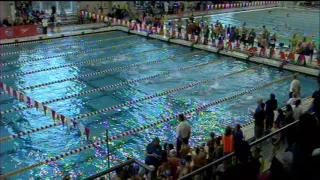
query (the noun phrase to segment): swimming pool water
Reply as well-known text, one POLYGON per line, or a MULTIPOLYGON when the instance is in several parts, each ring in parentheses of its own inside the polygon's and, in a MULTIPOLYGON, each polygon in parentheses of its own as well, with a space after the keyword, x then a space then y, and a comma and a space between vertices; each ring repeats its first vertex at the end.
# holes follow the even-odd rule
MULTIPOLYGON (((243 26, 243 23, 246 22, 246 27, 250 28, 254 28, 257 34, 262 32, 262 27, 264 24, 269 31, 270 31, 271 35, 276 33, 278 43, 284 43, 285 45, 289 45, 289 40, 292 36, 292 34, 297 33, 299 39, 305 36, 310 43, 313 39, 318 46, 320 41, 319 36, 320 18, 319 11, 311 11, 299 9, 287 9, 276 7, 277 8, 272 8, 242 12, 235 12, 219 14, 216 15, 204 16, 204 20, 208 25, 215 24, 218 19, 221 22, 225 25, 237 26, 238 27, 243 26), (289 14, 289 17, 286 15, 289 14)), ((196 23, 201 21, 202 17, 196 17, 195 19, 196 23)), ((185 26, 187 17, 183 21, 185 26)))
MULTIPOLYGON (((78 116, 157 93, 200 81, 249 68, 259 64, 245 62, 212 53, 138 36, 130 36, 126 33, 113 31, 108 33, 63 40, 55 40, 49 43, 38 43, 16 47, 9 47, 3 48, 1 53, 48 47, 48 50, 12 55, 2 56, 2 63, 20 61, 40 57, 48 57, 58 54, 118 45, 133 44, 129 47, 122 47, 73 55, 69 57, 64 56, 60 57, 2 67, 1 76, 37 70, 112 56, 116 57, 95 63, 56 69, 27 75, 1 79, 1 81, 16 89, 109 69, 160 59, 177 55, 194 54, 177 58, 164 60, 156 63, 111 72, 31 89, 23 91, 29 96, 40 102, 54 99, 102 87, 185 67, 207 62, 226 59, 225 61, 177 72, 138 82, 48 104, 47 106, 70 119, 78 116), (127 37, 122 39, 86 44, 69 48, 53 49, 54 46, 86 41, 101 40, 117 37, 127 37), (125 53, 132 53, 132 56, 117 56, 125 53), (155 50, 149 52, 134 54, 146 50, 155 50)), ((77 120, 91 129, 91 141, 106 139, 106 127, 111 136, 148 124, 158 121, 163 117, 188 110, 204 103, 208 103, 281 78, 293 74, 287 71, 281 72, 274 68, 265 66, 179 91, 174 92, 164 96, 157 97, 117 109, 77 120)), ((89 144, 76 130, 68 131, 64 126, 58 126, 10 140, 1 143, 1 156, 2 170, 4 174, 89 144)), ((225 125, 246 124, 251 118, 247 111, 249 106, 255 106, 256 99, 260 97, 266 100, 271 92, 276 94, 280 107, 284 105, 283 101, 287 99, 291 79, 262 89, 208 108, 202 113, 193 113, 188 118, 193 130, 191 141, 191 146, 199 143, 208 137, 209 132, 213 131, 218 134, 224 131, 225 125)), ((8 179, 58 179, 69 173, 76 179, 82 179, 97 172, 107 169, 107 155, 93 148, 65 158, 21 173, 13 176, 8 179)), ((121 161, 125 160, 128 155, 144 160, 144 147, 156 136, 160 138, 162 142, 174 142, 175 136, 175 128, 179 122, 175 119, 166 122, 142 131, 110 142, 111 165, 115 165, 121 161)), ((2 138, 23 131, 52 124, 53 120, 35 109, 30 109, 3 115, 0 128, 2 138)), ((310 95, 317 87, 315 78, 299 74, 299 79, 302 84, 302 98, 310 95)), ((27 105, 4 94, 1 98, 1 111, 27 105)), ((100 147, 106 151, 106 144, 100 147)))

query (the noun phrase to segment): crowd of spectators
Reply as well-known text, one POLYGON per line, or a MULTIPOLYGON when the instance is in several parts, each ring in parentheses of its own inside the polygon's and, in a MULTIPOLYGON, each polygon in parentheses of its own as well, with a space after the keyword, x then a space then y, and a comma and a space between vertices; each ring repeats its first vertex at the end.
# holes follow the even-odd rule
POLYGON ((277 100, 274 94, 270 94, 270 99, 264 103, 262 99, 259 99, 257 108, 253 111, 253 116, 255 120, 255 128, 261 125, 261 132, 255 131, 255 137, 258 139, 269 133, 276 132, 281 128, 299 119, 299 122, 291 126, 280 133, 275 133, 268 141, 272 147, 268 161, 271 163, 270 168, 265 168, 266 160, 261 154, 264 150, 266 142, 262 142, 251 148, 247 142, 239 124, 234 127, 227 126, 225 132, 220 136, 216 136, 212 131, 207 142, 195 147, 189 147, 189 140, 192 135, 192 129, 184 115, 179 115, 179 124, 176 131, 177 137, 176 142, 169 143, 165 143, 161 147, 161 141, 157 136, 146 146, 145 155, 145 163, 155 168, 154 172, 146 172, 144 169, 137 166, 128 166, 123 169, 118 169, 116 178, 120 180, 129 178, 134 176, 133 179, 166 180, 176 180, 184 176, 233 152, 235 153, 233 157, 218 163, 193 177, 188 179, 225 180, 245 179, 248 180, 301 180, 305 179, 312 180, 320 179, 320 174, 316 171, 320 169, 320 129, 318 117, 320 113, 319 107, 320 101, 320 89, 312 94, 314 99, 308 112, 302 113, 301 106, 301 101, 295 94, 300 95, 301 87, 295 75, 290 87, 289 100, 285 110, 279 109, 277 100), (279 152, 280 146, 286 146, 283 152, 279 152), (279 114, 275 117, 275 111, 279 114))

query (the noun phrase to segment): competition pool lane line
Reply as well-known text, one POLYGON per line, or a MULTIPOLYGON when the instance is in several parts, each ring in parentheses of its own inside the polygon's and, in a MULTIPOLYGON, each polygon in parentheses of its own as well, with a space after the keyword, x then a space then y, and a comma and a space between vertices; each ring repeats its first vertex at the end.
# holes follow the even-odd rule
MULTIPOLYGON (((175 45, 171 46, 163 48, 158 48, 145 51, 139 51, 141 52, 122 54, 113 56, 109 56, 109 57, 92 60, 81 62, 65 65, 60 66, 51 68, 50 70, 53 69, 55 69, 67 67, 74 66, 78 65, 91 63, 109 59, 121 56, 130 56, 140 54, 142 54, 155 51, 166 49, 179 46, 180 45, 175 45)), ((57 83, 64 82, 64 80, 59 80, 55 81, 52 81, 52 82, 35 85, 17 89, 17 91, 21 91, 31 89, 49 85, 57 83)), ((151 64, 155 62, 156 62, 173 58, 175 56, 171 57, 170 57, 158 60, 151 61, 145 62, 143 64, 151 64)), ((137 65, 137 64, 135 64, 133 65, 123 66, 127 68, 138 66, 137 65)), ((112 71, 119 70, 124 67, 120 67, 121 68, 115 68, 111 69, 112 71)), ((204 51, 198 51, 195 53, 206 52, 204 51)), ((105 70, 105 72, 112 72, 109 70, 105 70)), ((1 92, 0 94, 4 94, 4 92, 1 92)), ((142 63, 138 63, 138 64, 142 64, 142 63)))
POLYGON ((111 49, 122 47, 138 45, 139 44, 150 43, 148 42, 158 41, 156 40, 149 40, 151 41, 147 41, 131 44, 127 44, 119 45, 108 47, 102 48, 98 48, 87 50, 78 51, 70 53, 60 54, 47 57, 35 58, 27 60, 17 61, 13 62, 1 63, 0 66, 5 66, 18 64, 22 64, 22 63, 38 61, 52 58, 61 57, 76 54, 81 54, 94 51, 101 51, 111 49))
MULTIPOLYGON (((141 78, 127 81, 125 82, 120 83, 102 87, 90 90, 76 94, 71 95, 60 98, 55 99, 43 102, 42 101, 42 105, 43 105, 68 99, 88 94, 93 93, 99 91, 106 90, 112 88, 119 87, 121 86, 139 82, 142 81, 158 77, 162 75, 169 75, 172 73, 181 71, 186 70, 190 70, 190 69, 202 67, 211 64, 216 64, 230 59, 232 58, 227 58, 220 60, 216 61, 212 61, 191 66, 189 66, 169 71, 141 78)), ((9 110, 1 111, 0 114, 2 115, 18 111, 29 109, 35 107, 34 105, 30 105, 28 106, 10 109, 9 110)), ((88 75, 84 75, 78 76, 74 78, 68 78, 68 80, 78 79, 79 78, 88 77, 89 73, 88 75)), ((185 56, 190 55, 190 52, 189 54, 185 54, 185 56)), ((97 72, 97 74, 101 74, 101 72, 97 72)), ((104 70, 109 72, 111 71, 109 70, 104 70)), ((92 72, 90 75, 93 74, 92 72)))
MULTIPOLYGON (((151 49, 153 50, 142 51, 134 53, 130 53, 122 54, 111 56, 105 58, 101 58, 93 60, 89 60, 87 61, 74 63, 52 67, 38 70, 26 72, 13 74, 11 75, 0 76, 0 80, 2 78, 7 78, 21 76, 25 75, 32 74, 45 71, 53 70, 61 68, 69 67, 74 66, 85 64, 94 63, 104 60, 106 60, 123 56, 129 56, 146 53, 146 52, 150 52, 155 51, 160 49, 151 49)), ((171 47, 176 47, 181 45, 174 45, 164 48, 159 48, 161 49, 165 49, 171 47)), ((152 39, 151 41, 153 41, 152 39)))
POLYGON ((90 44, 98 42, 103 42, 108 41, 121 39, 128 38, 137 37, 137 35, 133 35, 131 36, 125 36, 113 38, 104 39, 102 40, 88 41, 82 42, 71 44, 61 45, 48 47, 44 48, 40 48, 29 50, 25 50, 12 52, 4 53, 0 54, 0 56, 12 55, 17 54, 28 52, 35 52, 41 50, 57 49, 61 48, 65 48, 73 46, 81 45, 86 44, 90 44))
MULTIPOLYGON (((106 144, 108 142, 136 133, 154 126, 160 124, 161 124, 170 120, 176 118, 181 114, 187 115, 188 114, 204 109, 208 107, 213 106, 226 101, 237 98, 238 97, 246 94, 272 85, 278 83, 282 82, 291 78, 292 78, 293 75, 292 75, 285 77, 260 86, 255 87, 245 91, 240 92, 228 97, 203 105, 197 107, 187 111, 181 113, 177 113, 168 117, 166 117, 159 121, 154 123, 150 124, 134 129, 130 130, 118 135, 110 137, 108 140, 104 140, 95 142, 83 147, 70 151, 54 157, 45 160, 26 167, 8 173, 0 176, 1 179, 9 177, 23 172, 40 166, 66 157, 89 149, 98 145, 106 144)), ((295 75, 300 74, 298 73, 293 74, 295 75)))
MULTIPOLYGON (((259 68, 263 66, 262 64, 256 66, 239 71, 234 72, 223 75, 205 80, 200 81, 183 86, 161 92, 156 93, 151 95, 148 95, 139 99, 134 100, 124 103, 116 105, 107 108, 101 109, 90 113, 78 115, 74 118, 66 120, 70 122, 67 123, 75 122, 80 119, 96 115, 102 113, 117 109, 126 106, 130 105, 157 97, 163 96, 171 93, 189 88, 199 85, 204 84, 210 81, 213 81, 224 78, 234 75, 242 73, 247 71, 252 70, 259 68)), ((57 122, 55 123, 50 125, 44 126, 16 134, 6 137, 0 139, 0 142, 11 139, 29 134, 40 131, 63 124, 62 122, 57 122)))
POLYGON ((52 42, 56 40, 59 41, 57 40, 62 40, 76 38, 80 38, 88 36, 93 36, 97 34, 105 34, 117 32, 118 31, 109 31, 105 32, 97 32, 88 34, 70 35, 72 36, 60 37, 52 38, 48 37, 51 39, 35 40, 34 40, 26 42, 11 43, 5 44, 0 45, 0 47, 7 47, 14 46, 25 45, 41 43, 46 42, 52 42))

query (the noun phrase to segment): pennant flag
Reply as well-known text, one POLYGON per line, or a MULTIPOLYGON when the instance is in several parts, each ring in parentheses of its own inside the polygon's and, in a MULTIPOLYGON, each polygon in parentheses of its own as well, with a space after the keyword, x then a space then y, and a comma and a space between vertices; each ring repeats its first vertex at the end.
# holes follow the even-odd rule
POLYGON ((62 126, 63 125, 64 127, 65 121, 65 116, 61 115, 62 126))
POLYGON ((18 92, 20 99, 19 100, 23 102, 25 102, 25 95, 21 93, 18 91, 18 92))
POLYGON ((56 115, 57 115, 55 111, 53 109, 52 111, 51 109, 52 117, 55 121, 57 119, 56 115))
POLYGON ((73 121, 72 120, 74 127, 75 128, 76 128, 78 124, 77 122, 73 121))
POLYGON ((80 123, 79 125, 79 129, 81 134, 81 136, 85 135, 85 129, 84 125, 80 123))
POLYGON ((87 127, 85 127, 85 132, 87 140, 89 140, 90 133, 90 129, 87 127))
POLYGON ((71 121, 67 118, 66 117, 66 122, 68 130, 70 130, 71 126, 71 121))
POLYGON ((47 113, 48 107, 47 106, 43 106, 44 110, 45 117, 46 115, 47 117, 47 113))
POLYGON ((15 90, 13 90, 13 96, 19 100, 17 93, 17 91, 15 90))

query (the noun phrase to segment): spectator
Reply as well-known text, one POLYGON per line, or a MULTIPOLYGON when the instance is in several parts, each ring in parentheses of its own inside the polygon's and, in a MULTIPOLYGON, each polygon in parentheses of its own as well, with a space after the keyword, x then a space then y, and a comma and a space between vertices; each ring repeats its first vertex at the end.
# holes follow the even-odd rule
POLYGON ((173 180, 177 180, 178 178, 177 170, 180 162, 180 160, 177 156, 177 153, 175 149, 172 149, 170 152, 169 157, 169 161, 171 168, 171 169, 173 180))
POLYGON ((189 145, 184 142, 183 141, 182 149, 181 147, 180 154, 181 159, 182 158, 186 158, 188 155, 190 151, 190 149, 189 145))
POLYGON ((256 37, 256 33, 255 33, 254 29, 251 29, 250 34, 249 32, 248 43, 249 46, 254 46, 254 41, 256 37))
POLYGON ((287 102, 287 104, 294 105, 295 105, 296 100, 300 99, 299 97, 298 99, 298 94, 297 93, 293 93, 292 95, 292 99, 291 97, 287 102))
POLYGON ((230 126, 227 126, 225 132, 222 136, 222 140, 223 148, 224 155, 226 155, 232 152, 233 152, 234 148, 234 136, 232 134, 232 130, 230 126))
POLYGON ((158 179, 169 178, 172 176, 171 168, 170 164, 168 160, 168 156, 166 152, 167 151, 162 151, 161 154, 161 165, 159 167, 157 171, 157 175, 158 179))
POLYGON ((270 94, 270 98, 267 102, 266 100, 266 130, 270 130, 272 127, 274 119, 275 113, 274 115, 274 111, 278 108, 276 97, 275 94, 270 94))
POLYGON ((264 159, 262 155, 260 154, 261 152, 260 146, 259 148, 257 145, 253 153, 253 158, 256 162, 259 168, 259 171, 260 173, 263 172, 264 168, 264 159))
POLYGON ((4 18, 6 19, 3 19, 3 23, 1 23, 7 27, 13 26, 12 25, 11 23, 10 25, 8 18, 4 18))
POLYGON ((223 146, 221 144, 221 137, 218 137, 215 142, 215 147, 214 156, 214 160, 216 160, 222 157, 223 155, 223 146))
POLYGON ((188 144, 191 133, 191 128, 189 124, 185 119, 184 115, 180 113, 179 118, 180 123, 177 127, 176 132, 178 137, 177 138, 177 142, 176 149, 177 147, 177 152, 180 152, 181 148, 183 142, 185 142, 185 144, 188 144))
POLYGON ((294 109, 293 110, 293 116, 295 120, 299 120, 299 118, 303 113, 303 108, 301 106, 301 100, 299 99, 297 100, 296 100, 294 109))
MULTIPOLYGON (((320 137, 319 121, 315 116, 308 113, 303 113, 300 117, 297 141, 293 149, 293 160, 292 167, 291 178, 295 180, 306 179, 311 180, 315 179, 319 179, 319 170, 312 166, 316 162, 316 158, 312 156, 314 150, 320 147, 320 139, 315 137, 320 137)), ((319 161, 318 164, 319 166, 319 161)))
POLYGON ((179 177, 180 178, 181 178, 186 175, 190 173, 191 173, 192 169, 190 165, 190 162, 186 162, 188 161, 185 159, 180 159, 180 163, 179 164, 180 166, 178 167, 177 174, 179 177))
POLYGON ((255 125, 254 128, 255 138, 256 140, 261 138, 263 134, 264 126, 264 122, 266 115, 265 110, 264 112, 264 108, 265 104, 263 103, 261 103, 259 107, 256 110, 254 114, 255 125))
POLYGON ((278 115, 275 122, 277 122, 278 123, 280 128, 284 127, 286 123, 285 116, 283 110, 280 108, 278 108, 278 115))
POLYGON ((43 34, 47 34, 47 32, 48 20, 45 16, 42 20, 42 24, 41 22, 43 29, 43 34))
POLYGON ((160 156, 161 150, 160 141, 158 137, 155 137, 152 142, 147 145, 145 153, 146 157, 145 158, 145 164, 154 166, 155 168, 154 172, 152 176, 153 177, 155 177, 155 173, 156 173, 158 168, 160 164, 160 156))
POLYGON ((243 132, 242 132, 240 124, 236 124, 234 132, 234 140, 237 141, 243 140, 244 138, 243 132))
POLYGON ((287 104, 286 107, 286 117, 285 115, 286 119, 286 124, 290 124, 288 123, 293 122, 292 119, 294 120, 294 113, 291 105, 289 104, 287 104))
MULTIPOLYGON (((206 164, 206 158, 207 154, 206 153, 202 147, 201 148, 197 147, 195 151, 195 155, 193 157, 193 165, 194 163, 192 170, 193 171, 194 171, 202 167, 206 164)), ((203 174, 204 173, 202 173, 198 175, 197 174, 195 178, 202 178, 203 174)))
POLYGON ((289 98, 292 98, 294 92, 295 94, 296 92, 297 96, 300 96, 301 90, 301 88, 299 80, 297 79, 297 75, 293 75, 293 81, 291 82, 290 89, 289 98))
POLYGON ((235 144, 235 154, 237 161, 236 165, 228 167, 225 172, 222 178, 222 180, 235 180, 240 178, 244 180, 257 180, 259 173, 259 169, 256 165, 254 161, 249 161, 249 157, 251 157, 252 156, 250 150, 249 144, 245 141, 240 141, 235 144))
MULTIPOLYGON (((271 143, 273 147, 272 152, 272 154, 270 158, 270 162, 271 162, 273 158, 276 154, 276 151, 280 149, 280 143, 281 137, 281 133, 276 133, 278 134, 273 135, 271 139, 271 143)), ((276 122, 273 123, 273 128, 271 130, 272 134, 273 133, 279 130, 279 124, 276 122)))
POLYGON ((225 171, 228 167, 228 162, 229 161, 225 160, 221 163, 223 164, 218 165, 216 171, 216 180, 220 180, 223 175, 225 171))

